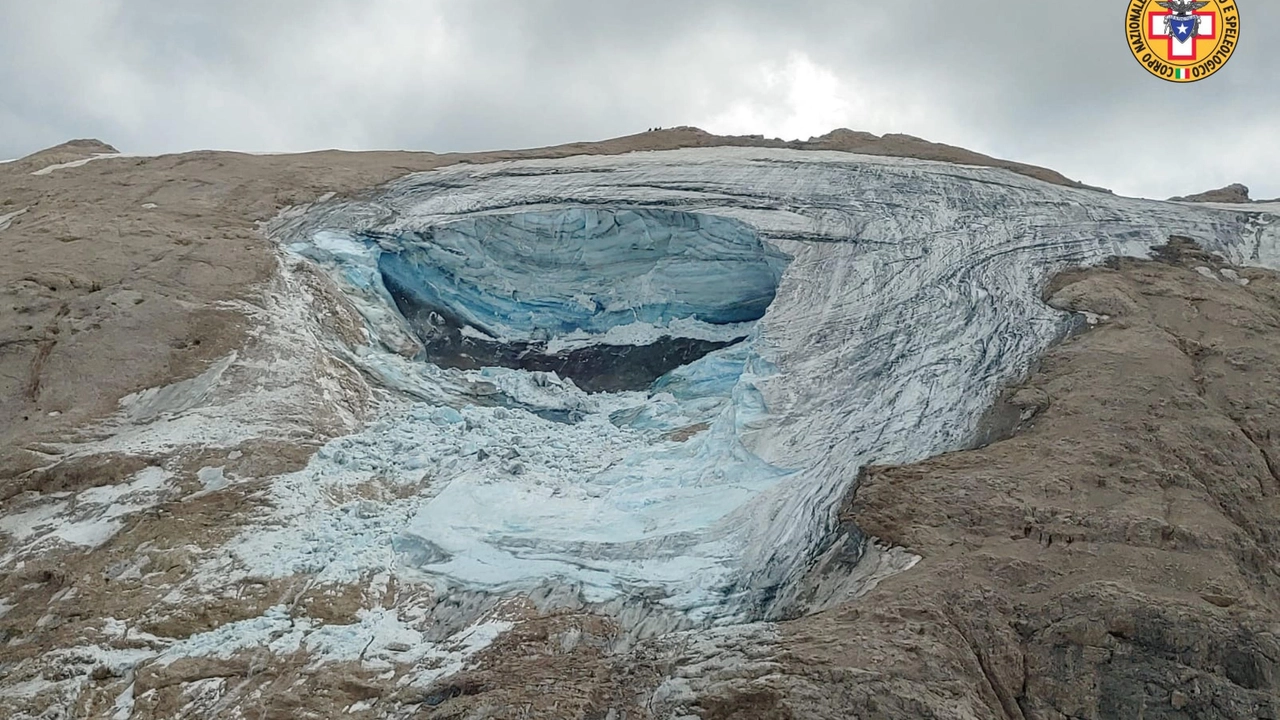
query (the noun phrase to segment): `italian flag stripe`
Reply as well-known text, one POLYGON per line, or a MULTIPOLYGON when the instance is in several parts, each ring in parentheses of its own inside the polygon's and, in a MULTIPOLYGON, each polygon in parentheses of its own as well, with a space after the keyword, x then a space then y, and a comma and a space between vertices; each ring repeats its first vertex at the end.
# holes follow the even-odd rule
POLYGON ((1175 68, 1175 75, 1176 79, 1188 79, 1188 70, 1181 68, 1175 68))

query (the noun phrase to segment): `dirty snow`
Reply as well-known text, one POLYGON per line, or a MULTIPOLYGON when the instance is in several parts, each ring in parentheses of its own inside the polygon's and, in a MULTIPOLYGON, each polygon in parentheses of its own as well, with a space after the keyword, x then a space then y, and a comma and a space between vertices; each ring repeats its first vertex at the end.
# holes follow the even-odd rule
POLYGON ((358 622, 350 625, 326 625, 310 618, 293 616, 287 606, 279 605, 268 609, 262 616, 225 625, 174 643, 156 656, 156 662, 166 665, 183 658, 209 657, 227 659, 247 649, 263 648, 280 657, 305 650, 315 663, 349 661, 359 661, 374 671, 409 667, 402 684, 425 685, 462 669, 467 659, 515 625, 507 620, 488 620, 469 627, 442 642, 432 643, 419 629, 429 615, 423 609, 398 610, 380 608, 362 609, 358 614, 358 622))
POLYGON ((48 496, 32 493, 25 500, 26 509, 0 518, 0 531, 9 535, 17 543, 0 560, 0 567, 5 567, 15 560, 44 548, 50 543, 63 543, 87 550, 99 547, 110 539, 122 528, 127 516, 155 506, 163 499, 171 473, 159 467, 149 467, 136 474, 129 483, 91 488, 74 495, 63 493, 48 496))
POLYGON ((55 164, 42 168, 31 173, 32 175, 41 176, 48 175, 57 170, 75 168, 81 167, 98 160, 122 157, 128 157, 124 154, 120 153, 97 153, 89 157, 65 163, 55 164))
POLYGON ((19 210, 2 215, 0 215, 0 231, 7 230, 12 223, 13 220, 27 212, 29 208, 25 207, 19 210))

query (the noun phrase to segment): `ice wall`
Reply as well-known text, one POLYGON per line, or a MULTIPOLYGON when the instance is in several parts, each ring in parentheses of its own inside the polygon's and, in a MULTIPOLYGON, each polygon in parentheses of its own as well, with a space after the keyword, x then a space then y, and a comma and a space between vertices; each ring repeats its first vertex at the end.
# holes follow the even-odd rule
POLYGON ((383 252, 378 263, 385 280, 403 289, 420 304, 451 313, 470 327, 499 340, 550 340, 578 334, 603 335, 613 329, 639 323, 665 328, 682 319, 726 326, 760 319, 771 302, 787 258, 762 244, 748 225, 723 218, 659 209, 569 208, 556 210, 470 217, 387 239, 396 250, 383 252))
POLYGON ((863 464, 913 461, 964 446, 990 400, 1065 331, 1072 319, 1040 302, 1039 290, 1056 271, 1117 255, 1142 256, 1174 234, 1187 236, 1236 263, 1277 267, 1280 236, 1270 214, 1131 199, 1051 185, 999 170, 835 153, 719 148, 456 167, 401 178, 367 201, 333 201, 286 213, 269 229, 285 246, 324 267, 362 311, 380 345, 359 352, 364 367, 389 386, 434 399, 349 439, 279 486, 282 500, 304 484, 347 482, 376 465, 382 475, 423 479, 427 489, 389 514, 341 518, 355 529, 328 544, 333 557, 306 552, 285 524, 244 557, 296 554, 339 573, 390 553, 428 576, 469 588, 505 593, 558 583, 600 603, 656 602, 698 621, 725 622, 769 616, 794 605, 801 576, 836 537, 834 511, 863 464), (729 328, 747 339, 668 372, 646 391, 589 395, 550 376, 513 369, 444 370, 391 353, 416 332, 386 286, 388 276, 488 340, 570 345, 687 336, 729 328), (506 399, 495 409, 492 397, 456 390, 486 385, 506 399), (640 237, 661 239, 636 251, 629 242, 640 237), (750 325, 771 292, 764 318, 750 325), (462 411, 441 418, 441 404, 462 411), (567 413, 551 420, 538 409, 567 413))
POLYGON ((468 369, 492 366, 556 373, 591 391, 640 390, 671 370, 744 338, 772 301, 786 258, 763 244, 746 224, 720 218, 660 209, 569 208, 472 218, 388 237, 365 234, 357 239, 383 248, 377 263, 382 283, 425 350, 421 359, 439 366, 468 369))

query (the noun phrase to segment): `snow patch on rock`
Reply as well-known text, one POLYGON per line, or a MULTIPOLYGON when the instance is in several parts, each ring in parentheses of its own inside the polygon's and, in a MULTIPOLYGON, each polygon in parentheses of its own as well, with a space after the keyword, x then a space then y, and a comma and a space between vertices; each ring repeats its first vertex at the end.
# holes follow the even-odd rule
POLYGON ((19 210, 2 215, 0 215, 0 231, 8 230, 13 220, 29 211, 28 210, 30 209, 25 207, 19 210))
POLYGON ((94 161, 105 159, 123 157, 130 157, 121 153, 95 153, 92 156, 64 163, 53 164, 32 172, 31 175, 42 176, 48 175, 57 170, 82 167, 94 161))
POLYGON ((126 517, 158 505, 164 497, 171 474, 161 467, 149 467, 135 474, 130 482, 87 489, 76 494, 58 493, 47 496, 35 493, 23 503, 27 509, 0 517, 0 530, 22 545, 0 557, 0 567, 9 566, 13 561, 48 548, 50 544, 74 546, 88 551, 106 544, 123 526, 126 517))
POLYGON ((436 679, 461 671, 468 658, 486 647, 501 634, 515 626, 511 621, 490 620, 471 626, 442 642, 434 643, 413 627, 424 619, 425 612, 411 610, 403 617, 399 611, 377 608, 360 610, 357 623, 346 625, 327 625, 306 617, 294 617, 287 606, 279 605, 268 609, 262 616, 232 623, 173 643, 155 657, 157 664, 167 665, 181 659, 205 657, 227 659, 249 649, 264 649, 277 656, 286 656, 304 650, 315 663, 360 661, 371 670, 387 670, 402 666, 411 667, 401 684, 425 687, 436 679))

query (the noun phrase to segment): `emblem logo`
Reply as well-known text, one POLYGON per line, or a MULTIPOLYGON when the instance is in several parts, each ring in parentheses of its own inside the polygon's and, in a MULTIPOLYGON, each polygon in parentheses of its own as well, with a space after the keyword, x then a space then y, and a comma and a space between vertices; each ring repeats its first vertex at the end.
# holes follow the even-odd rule
POLYGON ((1240 29, 1240 16, 1234 0, 1130 0, 1126 21, 1128 45, 1135 59, 1153 75, 1172 82, 1193 82, 1207 78, 1222 68, 1230 58, 1237 46, 1240 29))

